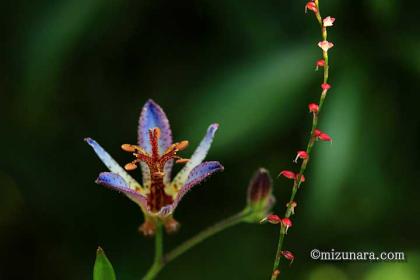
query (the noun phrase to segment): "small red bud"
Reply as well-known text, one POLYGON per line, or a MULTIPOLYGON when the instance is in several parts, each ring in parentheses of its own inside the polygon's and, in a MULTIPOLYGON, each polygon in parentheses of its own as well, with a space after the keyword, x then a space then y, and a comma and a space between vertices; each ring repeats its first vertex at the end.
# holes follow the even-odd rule
POLYGON ((323 59, 321 59, 317 61, 315 66, 317 67, 314 69, 318 70, 320 66, 321 67, 324 67, 325 65, 325 60, 323 59))
POLYGON ((287 234, 288 229, 291 227, 292 227, 292 221, 288 218, 283 218, 281 221, 282 224, 285 228, 285 233, 287 234))
POLYGON ((299 158, 303 159, 307 159, 309 156, 307 152, 305 151, 299 151, 298 150, 297 155, 294 161, 296 163, 299 158))
POLYGON ((323 141, 332 142, 332 138, 327 134, 326 133, 322 133, 318 136, 318 140, 319 139, 323 141))
POLYGON ((327 83, 323 83, 321 86, 321 88, 325 91, 329 90, 331 87, 331 85, 327 83))
POLYGON ((282 220, 278 215, 272 214, 270 215, 269 215, 261 220, 260 223, 268 222, 272 224, 278 224, 282 222, 282 220))
POLYGON ((292 252, 288 251, 281 251, 282 256, 286 259, 290 261, 290 263, 291 265, 294 259, 294 256, 292 252))
POLYGON ((319 108, 318 104, 314 103, 310 103, 308 106, 310 112, 315 113, 313 114, 317 114, 319 112, 319 108))
POLYGON ((315 129, 313 135, 314 133, 314 137, 318 137, 322 132, 318 129, 315 129))
POLYGON ((314 137, 315 137, 320 140, 323 141, 332 142, 332 139, 328 134, 321 131, 317 129, 314 132, 314 137))
POLYGON ((289 179, 295 179, 296 177, 295 173, 291 171, 287 170, 284 170, 280 172, 279 177, 280 175, 285 177, 289 179))
POLYGON ((310 10, 314 12, 315 13, 319 12, 318 11, 317 7, 315 2, 314 2, 311 1, 307 3, 305 7, 305 13, 307 13, 307 10, 310 10))

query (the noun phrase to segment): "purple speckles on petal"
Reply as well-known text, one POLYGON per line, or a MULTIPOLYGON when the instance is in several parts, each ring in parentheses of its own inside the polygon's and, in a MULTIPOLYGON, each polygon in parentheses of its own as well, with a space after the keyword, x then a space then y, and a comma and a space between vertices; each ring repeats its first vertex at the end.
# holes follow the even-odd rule
POLYGON ((110 172, 101 172, 95 182, 106 187, 123 193, 129 198, 136 203, 141 207, 147 207, 146 204, 147 206, 146 198, 139 193, 129 187, 125 180, 120 176, 117 174, 110 172))
MULTIPOLYGON (((169 122, 166 115, 160 106, 152 100, 150 98, 143 107, 140 117, 139 121, 138 134, 138 144, 146 151, 150 153, 151 151, 151 145, 149 139, 149 130, 156 127, 160 128, 159 151, 162 154, 172 143, 172 133, 170 127, 169 122)), ((173 163, 172 159, 166 163, 164 170, 165 176, 165 182, 169 181, 171 171, 172 169, 173 163)), ((150 181, 150 175, 146 166, 142 164, 143 183, 147 186, 150 181)))
POLYGON ((133 189, 137 188, 141 188, 140 184, 125 171, 107 152, 94 140, 90 138, 85 138, 84 140, 92 147, 97 155, 100 159, 110 171, 119 175, 127 182, 128 186, 133 189))
POLYGON ((203 161, 207 154, 211 146, 214 137, 217 130, 219 126, 218 124, 213 124, 208 127, 206 134, 199 145, 194 152, 189 161, 184 167, 177 175, 174 179, 174 183, 178 185, 183 185, 187 179, 191 171, 203 161))
POLYGON ((156 127, 160 129, 161 133, 159 141, 159 152, 162 153, 172 144, 172 133, 170 127, 169 122, 164 112, 160 106, 152 100, 148 100, 145 105, 144 105, 140 116, 138 132, 138 137, 139 145, 145 150, 150 153, 151 151, 151 146, 149 140, 149 130, 156 127))

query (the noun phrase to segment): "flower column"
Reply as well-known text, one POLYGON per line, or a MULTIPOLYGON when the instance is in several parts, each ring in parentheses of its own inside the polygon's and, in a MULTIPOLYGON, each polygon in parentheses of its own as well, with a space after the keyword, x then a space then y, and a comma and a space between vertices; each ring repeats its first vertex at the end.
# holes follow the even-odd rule
POLYGON ((293 180, 293 186, 291 196, 286 206, 286 210, 283 219, 276 215, 271 215, 261 221, 267 221, 273 224, 277 224, 280 228, 280 232, 276 255, 272 272, 271 279, 274 280, 278 278, 280 274, 279 265, 282 257, 291 263, 294 259, 293 253, 289 251, 283 250, 283 243, 288 230, 292 226, 292 222, 289 217, 294 214, 294 210, 297 204, 294 200, 296 194, 302 182, 305 181, 304 173, 308 164, 313 146, 317 140, 323 141, 332 142, 332 138, 327 134, 317 129, 319 116, 327 94, 332 86, 328 83, 329 71, 329 64, 328 51, 335 45, 327 40, 327 27, 331 27, 336 19, 328 16, 322 20, 319 7, 319 0, 307 2, 305 8, 305 12, 310 11, 314 13, 321 28, 322 38, 318 45, 322 50, 322 58, 316 62, 316 70, 323 67, 323 80, 321 84, 321 93, 318 105, 315 103, 309 103, 309 110, 312 114, 312 126, 309 139, 307 145, 306 150, 298 151, 294 162, 296 163, 300 160, 302 160, 298 173, 287 170, 281 171, 279 175, 284 176, 285 178, 293 180))

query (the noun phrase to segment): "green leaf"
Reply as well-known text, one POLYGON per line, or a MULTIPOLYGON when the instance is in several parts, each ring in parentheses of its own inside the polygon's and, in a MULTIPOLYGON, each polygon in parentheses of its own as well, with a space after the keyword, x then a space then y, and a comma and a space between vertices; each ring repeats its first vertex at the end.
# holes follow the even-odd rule
POLYGON ((105 253, 101 247, 98 247, 96 255, 96 260, 95 260, 93 276, 93 280, 116 280, 116 278, 114 270, 111 263, 107 257, 106 257, 105 253))

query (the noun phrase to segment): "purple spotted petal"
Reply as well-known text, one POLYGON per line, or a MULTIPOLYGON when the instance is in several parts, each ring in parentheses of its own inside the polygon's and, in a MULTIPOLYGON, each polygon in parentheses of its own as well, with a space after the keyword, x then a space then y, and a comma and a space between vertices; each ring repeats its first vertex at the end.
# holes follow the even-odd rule
POLYGON ((187 180, 183 186, 178 193, 173 203, 162 208, 159 213, 160 216, 166 216, 173 213, 173 212, 185 194, 195 186, 203 182, 207 178, 216 172, 225 170, 224 168, 219 162, 215 161, 211 161, 202 163, 194 168, 190 173, 187 180))
POLYGON ((218 128, 219 124, 213 124, 209 126, 206 134, 186 165, 184 166, 176 176, 173 181, 176 186, 183 186, 186 181, 188 177, 190 172, 202 162, 206 156, 209 150, 213 140, 215 134, 218 128))
POLYGON ((110 172, 101 172, 95 182, 106 187, 123 193, 129 198, 136 203, 143 209, 147 209, 147 205, 146 198, 134 190, 130 188, 126 182, 122 177, 117 174, 110 172))
MULTIPOLYGON (((138 134, 138 142, 139 146, 145 150, 150 153, 151 151, 151 145, 149 139, 149 130, 153 128, 157 127, 161 130, 161 135, 159 141, 159 152, 162 153, 172 144, 172 133, 170 127, 169 122, 164 112, 160 106, 152 100, 150 98, 143 107, 140 117, 139 121, 138 134)), ((146 165, 142 164, 142 168, 143 180, 144 185, 149 185, 150 179, 150 174, 146 165)), ((164 169, 165 176, 164 181, 169 182, 170 178, 170 174, 173 164, 173 160, 169 160, 165 166, 165 171, 164 169)))
POLYGON ((94 150, 97 155, 100 159, 110 171, 117 174, 123 178, 128 184, 131 189, 141 188, 141 185, 124 170, 106 151, 94 140, 90 138, 85 138, 85 140, 94 150))

